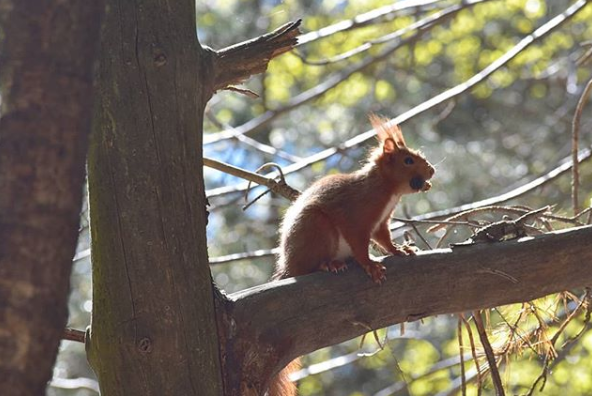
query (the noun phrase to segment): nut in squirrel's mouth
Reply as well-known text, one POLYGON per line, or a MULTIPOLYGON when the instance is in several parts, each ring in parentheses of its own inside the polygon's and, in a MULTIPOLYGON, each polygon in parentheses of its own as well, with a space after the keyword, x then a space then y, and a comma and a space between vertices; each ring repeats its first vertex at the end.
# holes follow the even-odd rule
POLYGON ((413 177, 410 181, 409 184, 412 189, 416 191, 427 191, 431 188, 431 184, 430 182, 423 179, 422 177, 416 176, 417 177, 413 177))

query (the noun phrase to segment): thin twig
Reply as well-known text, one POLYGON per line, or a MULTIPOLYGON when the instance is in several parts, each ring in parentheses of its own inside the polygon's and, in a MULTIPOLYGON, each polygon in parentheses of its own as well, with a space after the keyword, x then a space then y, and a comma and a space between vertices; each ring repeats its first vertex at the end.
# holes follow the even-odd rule
POLYGON ((298 38, 298 42, 297 46, 301 46, 338 33, 367 26, 376 22, 394 13, 413 8, 417 8, 435 4, 442 0, 410 0, 405 2, 397 2, 393 4, 381 7, 359 15, 349 20, 343 20, 315 31, 300 35, 298 38))
POLYGON ((474 361, 477 374, 477 396, 481 396, 482 388, 482 381, 483 381, 481 369, 476 349, 476 347, 471 327, 469 323, 465 317, 463 313, 461 313, 460 316, 467 330, 468 335, 471 348, 471 353, 474 361))
MULTIPOLYGON (((430 250, 434 250, 426 239, 418 229, 415 224, 415 222, 410 222, 411 227, 412 227, 416 234, 424 243, 429 249, 430 250)), ((409 216, 407 205, 403 205, 403 211, 406 217, 410 220, 410 214, 409 216)))
POLYGON ((324 59, 312 61, 294 52, 305 64, 315 66, 323 66, 336 63, 350 58, 356 55, 367 51, 374 46, 398 39, 411 31, 424 29, 432 24, 440 24, 445 18, 449 17, 463 9, 476 3, 488 2, 493 0, 474 0, 464 2, 458 5, 452 6, 443 10, 430 15, 403 28, 376 39, 370 40, 353 49, 332 57, 324 59))
POLYGON ((272 178, 263 176, 213 159, 205 157, 203 159, 204 165, 223 172, 249 181, 248 187, 250 188, 250 183, 253 182, 267 187, 272 191, 292 201, 301 193, 291 187, 284 182, 278 182, 272 178))
POLYGON ((442 225, 452 225, 456 226, 459 225, 473 227, 480 227, 481 225, 477 223, 469 221, 459 221, 437 220, 419 220, 411 218, 404 218, 393 216, 391 220, 399 221, 405 223, 427 224, 442 225))
POLYGON ((62 339, 76 342, 85 343, 86 335, 85 331, 70 328, 66 328, 62 336, 62 339))
POLYGON ((466 396, 466 378, 465 369, 464 354, 463 347, 462 324, 462 320, 460 316, 458 317, 457 330, 458 338, 460 363, 461 377, 461 384, 462 396, 466 396))
MULTIPOLYGON (((302 158, 286 152, 269 145, 260 142, 254 139, 243 134, 236 134, 235 139, 244 144, 254 148, 262 153, 267 154, 285 159, 291 162, 297 162, 303 159, 302 158)), ((232 127, 224 123, 217 119, 211 110, 211 108, 206 108, 205 114, 209 121, 213 123, 217 127, 221 129, 232 129, 232 127)))
POLYGON ((578 199, 579 171, 577 161, 580 125, 580 121, 583 109, 587 103, 589 94, 592 89, 592 77, 587 83, 578 102, 572 123, 572 158, 574 165, 572 169, 572 201, 574 216, 578 213, 579 209, 578 199))
POLYGON ((222 89, 225 90, 239 93, 253 99, 255 99, 259 98, 259 95, 253 91, 249 89, 244 88, 240 88, 233 86, 228 86, 222 89))
POLYGON ((487 358, 490 372, 497 396, 504 396, 505 392, 503 386, 497 364, 493 349, 489 341, 480 311, 474 311, 473 316, 480 340, 484 350, 486 358, 487 358))
POLYGON ((567 326, 576 316, 583 307, 587 308, 590 301, 590 288, 586 288, 585 294, 578 305, 561 324, 559 328, 549 342, 550 344, 550 350, 545 355, 542 372, 533 383, 527 395, 528 396, 532 395, 540 381, 541 385, 539 391, 543 391, 547 380, 547 376, 549 372, 550 363, 557 357, 557 353, 555 347, 556 342, 567 326))

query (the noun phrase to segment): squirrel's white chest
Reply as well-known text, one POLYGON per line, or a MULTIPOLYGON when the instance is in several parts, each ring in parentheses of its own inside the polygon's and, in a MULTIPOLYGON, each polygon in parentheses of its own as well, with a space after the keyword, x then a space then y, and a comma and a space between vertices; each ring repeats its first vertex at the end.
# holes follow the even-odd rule
MULTIPOLYGON (((351 247, 348 243, 343 236, 341 232, 338 231, 337 243, 335 247, 333 259, 342 260, 346 258, 351 257, 352 253, 351 247)), ((388 219, 398 203, 400 198, 401 197, 397 195, 393 195, 389 201, 380 214, 372 228, 371 233, 373 234, 377 229, 379 225, 388 219)))
POLYGON ((394 210, 400 199, 400 195, 393 195, 390 199, 389 201, 380 214, 372 228, 372 234, 376 231, 380 224, 387 220, 391 215, 394 210))

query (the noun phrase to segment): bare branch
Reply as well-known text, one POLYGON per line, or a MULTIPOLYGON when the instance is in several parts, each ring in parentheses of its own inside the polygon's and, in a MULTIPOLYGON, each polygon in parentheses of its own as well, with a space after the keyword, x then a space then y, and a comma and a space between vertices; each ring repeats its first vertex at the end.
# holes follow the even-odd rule
POLYGON ((62 339, 76 342, 84 343, 85 341, 86 335, 85 331, 70 328, 66 328, 63 334, 62 339))
POLYGON ((263 249, 250 252, 245 252, 210 258, 210 265, 224 264, 236 261, 256 259, 257 258, 268 258, 275 257, 279 253, 279 249, 275 248, 276 249, 263 249))
POLYGON ((215 75, 213 88, 214 92, 222 89, 226 89, 232 85, 241 83, 252 75, 261 73, 265 71, 270 60, 292 49, 297 44, 297 35, 300 33, 299 28, 302 20, 297 20, 286 24, 278 28, 272 32, 244 42, 236 44, 218 51, 212 50, 214 54, 214 71, 215 75))
POLYGON ((430 15, 407 26, 394 32, 385 35, 376 39, 370 40, 355 48, 338 55, 329 58, 313 61, 299 55, 295 51, 295 54, 301 58, 304 63, 315 66, 322 66, 342 61, 364 52, 376 45, 384 44, 389 41, 397 40, 406 34, 414 30, 423 30, 430 29, 440 24, 460 11, 466 8, 471 7, 479 3, 489 2, 493 0, 473 0, 462 2, 461 4, 450 7, 430 15))
MULTIPOLYGON (((400 124, 422 113, 467 91, 483 81, 492 74, 506 64, 529 46, 545 37, 573 17, 587 4, 587 0, 579 0, 562 13, 543 25, 527 36, 511 49, 484 69, 466 81, 440 94, 393 119, 393 123, 400 124)), ((323 161, 341 151, 356 147, 375 136, 374 130, 369 130, 345 142, 338 147, 332 147, 310 156, 299 162, 284 168, 284 175, 297 172, 319 162, 323 161)), ((246 183, 239 185, 208 190, 207 194, 210 198, 228 194, 245 191, 247 187, 246 183)), ((265 117, 274 117, 274 115, 266 113, 265 117)), ((268 177, 274 177, 271 173, 268 177)))
POLYGON ((579 211, 578 196, 579 176, 577 159, 578 153, 580 122, 582 112, 588 100, 589 94, 592 89, 592 77, 587 83, 577 104, 572 124, 572 160, 574 164, 572 168, 572 200, 574 216, 578 214, 579 211))
MULTIPOLYGON (((420 216, 416 216, 413 220, 429 220, 448 217, 460 212, 487 206, 496 205, 514 199, 530 192, 554 180, 570 170, 572 166, 571 156, 562 160, 560 165, 543 175, 535 179, 508 192, 479 201, 448 209, 431 212, 420 216)), ((592 158, 592 151, 589 147, 580 151, 577 162, 581 163, 592 158)), ((391 223, 391 230, 401 230, 405 228, 407 224, 400 222, 391 223)))
POLYGON ((489 341, 480 311, 474 311, 473 316, 480 340, 485 352, 485 355, 488 361, 489 368, 497 396, 504 396, 505 393, 497 365, 497 362, 494 354, 493 349, 489 341))
POLYGON ((466 396, 466 376, 465 372, 464 353, 463 338, 462 334, 463 322, 460 316, 458 316, 457 322, 457 334, 459 349, 460 366, 461 372, 461 388, 462 396, 466 396))
MULTIPOLYGON (((248 146, 252 147, 261 153, 279 157, 287 160, 291 162, 297 162, 303 159, 302 158, 286 152, 269 145, 264 144, 254 139, 249 137, 244 134, 237 133, 234 137, 236 140, 248 146)), ((205 114, 208 119, 216 126, 221 129, 235 129, 230 126, 219 121, 212 112, 211 109, 207 108, 205 114)))
POLYGON ((319 30, 307 33, 300 36, 297 46, 308 44, 319 39, 325 38, 340 32, 346 31, 367 26, 376 22, 394 13, 412 8, 417 9, 421 9, 421 7, 432 5, 442 0, 410 0, 412 1, 400 2, 378 8, 362 14, 358 15, 352 19, 348 20, 344 20, 323 28, 319 30))
POLYGON ((592 250, 588 247, 592 236, 592 225, 509 242, 486 244, 454 250, 444 249, 411 257, 386 258, 387 281, 378 287, 356 266, 338 276, 325 273, 317 273, 270 283, 229 295, 225 319, 233 322, 232 345, 237 346, 232 355, 242 366, 242 379, 248 383, 271 375, 297 356, 361 335, 368 330, 353 323, 364 323, 374 329, 438 314, 469 311, 535 299, 556 292, 592 284, 592 250), (510 274, 518 282, 505 281, 497 276, 491 276, 483 270, 510 274), (254 353, 261 358, 256 363, 244 357, 254 353), (322 328, 309 324, 324 322, 322 328), (374 304, 381 300, 386 304, 374 304), (259 340, 261 344, 248 341, 259 340))
POLYGON ((445 12, 424 25, 418 28, 417 33, 405 39, 393 43, 386 47, 376 57, 369 57, 360 62, 326 78, 324 82, 296 96, 283 106, 274 110, 268 110, 263 114, 237 127, 214 134, 205 135, 203 141, 204 145, 210 144, 242 135, 255 132, 281 115, 286 113, 312 100, 321 96, 344 81, 352 75, 370 66, 375 63, 383 60, 390 56, 393 52, 402 47, 418 40, 427 32, 438 25, 438 21, 443 21, 463 9, 474 5, 478 2, 488 1, 490 0, 476 0, 475 2, 464 5, 451 7, 445 12))
POLYGON ((290 200, 293 200, 301 193, 286 184, 267 177, 262 176, 256 173, 250 172, 245 170, 210 158, 204 157, 203 160, 204 165, 209 167, 244 179, 267 187, 272 191, 290 200))

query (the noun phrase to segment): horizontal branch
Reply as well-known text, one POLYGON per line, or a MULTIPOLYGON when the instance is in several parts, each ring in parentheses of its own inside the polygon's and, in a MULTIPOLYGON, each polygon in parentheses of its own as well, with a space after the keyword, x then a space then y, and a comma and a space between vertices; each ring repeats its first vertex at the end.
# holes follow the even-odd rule
POLYGON ((272 191, 292 201, 296 199, 300 193, 299 191, 286 184, 284 180, 277 181, 273 179, 230 165, 207 157, 203 157, 203 162, 205 166, 215 169, 228 174, 232 175, 269 188, 272 191))
POLYGON ((255 368, 249 360, 243 362, 243 376, 271 375, 295 357, 368 333, 368 329, 377 329, 430 316, 489 308, 539 298, 549 294, 592 284, 592 226, 584 226, 514 241, 438 250, 412 257, 389 257, 384 260, 387 270, 387 279, 380 287, 373 283, 357 265, 350 265, 350 269, 342 274, 317 273, 270 283, 230 295, 227 313, 233 324, 232 344, 241 347, 234 351, 236 357, 257 353, 263 359, 268 359, 268 367, 259 361, 255 368))
POLYGON ((214 91, 224 89, 233 84, 239 84, 253 75, 261 73, 265 71, 270 60, 292 49, 297 44, 297 37, 300 33, 299 28, 302 20, 297 20, 286 24, 282 26, 270 33, 261 36, 214 52, 214 70, 215 76, 214 87, 214 91))
POLYGON ((62 339, 77 342, 84 343, 86 338, 86 334, 85 331, 70 328, 66 328, 62 336, 62 339))

